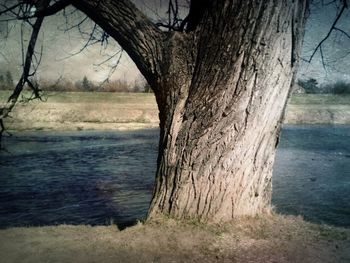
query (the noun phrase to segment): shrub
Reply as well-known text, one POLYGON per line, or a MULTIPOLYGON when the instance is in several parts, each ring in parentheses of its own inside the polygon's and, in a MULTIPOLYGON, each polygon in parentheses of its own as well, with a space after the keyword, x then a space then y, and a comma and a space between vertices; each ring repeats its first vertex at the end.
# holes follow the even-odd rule
POLYGON ((333 86, 333 93, 336 94, 350 94, 350 83, 346 83, 345 81, 337 81, 333 86))
POLYGON ((10 71, 6 71, 5 79, 5 83, 7 87, 12 88, 14 87, 13 79, 12 75, 10 71))
MULTIPOLYGON (((104 82, 100 85, 88 80, 85 76, 83 79, 74 83, 72 81, 62 78, 55 81, 53 80, 48 80, 42 79, 37 82, 43 91, 81 91, 91 91, 100 92, 98 91, 107 92, 144 92, 145 88, 146 82, 135 81, 133 84, 131 84, 124 80, 115 80, 104 82)), ((0 88, 1 86, 1 75, 0 77, 0 88)))
POLYGON ((147 83, 146 83, 144 87, 144 92, 147 93, 152 93, 153 92, 150 85, 147 83))
POLYGON ((341 94, 350 94, 350 83, 348 82, 342 81, 344 80, 340 80, 333 83, 331 83, 323 85, 322 90, 325 92, 323 93, 341 94))
POLYGON ((132 92, 132 88, 126 81, 120 80, 111 80, 113 81, 108 81, 102 84, 100 88, 100 91, 111 92, 132 92))
POLYGON ((307 79, 309 80, 305 80, 299 79, 298 81, 298 85, 302 87, 305 91, 305 93, 311 94, 314 93, 321 93, 321 90, 319 89, 317 80, 312 78, 307 79))
POLYGON ((10 71, 6 71, 5 75, 0 75, 0 89, 5 90, 12 90, 14 87, 14 83, 12 75, 10 71))
POLYGON ((70 80, 64 79, 59 79, 55 81, 51 80, 41 80, 38 82, 40 86, 41 89, 45 91, 76 91, 76 87, 74 85, 70 80))

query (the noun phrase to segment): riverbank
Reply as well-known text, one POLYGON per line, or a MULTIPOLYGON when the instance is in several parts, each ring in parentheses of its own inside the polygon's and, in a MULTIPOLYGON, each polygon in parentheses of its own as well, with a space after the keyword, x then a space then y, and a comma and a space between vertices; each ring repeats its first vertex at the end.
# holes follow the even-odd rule
MULTIPOLYGON (((11 114, 11 118, 6 119, 6 127, 10 130, 57 130, 61 131, 74 130, 125 130, 151 128, 158 127, 158 110, 153 94, 137 93, 74 92, 51 92, 46 95, 44 102, 35 100, 28 103, 19 103, 11 114)), ((3 91, 0 97, 4 99, 7 95, 3 91)))
POLYGON ((294 94, 289 101, 286 112, 285 123, 288 124, 350 124, 350 94, 337 95, 325 94, 294 94))
POLYGON ((336 263, 350 262, 350 230, 308 223, 297 217, 289 217, 277 215, 262 216, 264 217, 238 219, 228 224, 216 225, 206 225, 192 221, 178 221, 170 219, 161 219, 145 224, 139 224, 121 231, 114 225, 106 226, 75 226, 65 225, 29 228, 13 228, 0 230, 0 257, 2 262, 107 262, 255 262, 300 262, 332 262, 336 263))
MULTIPOLYGON (((74 92, 50 92, 44 98, 47 102, 35 101, 28 103, 19 103, 11 115, 12 118, 8 118, 5 124, 9 130, 124 130, 150 128, 158 127, 158 111, 154 96, 153 94, 135 93, 74 92)), ((306 94, 295 94, 290 100, 287 109, 285 123, 290 124, 350 124, 350 95, 306 94)), ((10 92, 0 91, 0 98, 3 102, 10 92)))

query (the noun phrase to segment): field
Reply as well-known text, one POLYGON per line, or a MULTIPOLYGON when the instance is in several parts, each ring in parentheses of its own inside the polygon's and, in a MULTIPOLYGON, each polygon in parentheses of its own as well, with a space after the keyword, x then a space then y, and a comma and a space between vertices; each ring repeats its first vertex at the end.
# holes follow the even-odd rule
MULTIPOLYGON (((71 130, 94 129, 123 129, 146 128, 158 126, 158 111, 153 94, 139 93, 120 93, 88 92, 51 92, 44 95, 44 102, 38 101, 32 101, 28 103, 19 103, 11 115, 12 117, 6 121, 8 129, 23 130, 31 129, 40 130, 71 130)), ((8 94, 1 92, 0 96, 3 102, 8 94)))
POLYGON ((319 94, 294 94, 291 98, 288 105, 286 115, 285 122, 292 124, 350 124, 350 95, 348 94, 341 95, 319 94))
MULTIPOLYGON (((19 103, 12 114, 12 118, 6 120, 6 124, 9 129, 20 130, 34 129, 35 130, 72 130, 95 129, 128 129, 158 127, 158 111, 153 94, 137 93, 116 93, 94 92, 49 92, 43 96, 45 102, 35 101, 28 103, 19 103)), ((301 94, 295 94, 290 100, 287 109, 285 123, 294 124, 350 124, 350 95, 301 94)), ((0 91, 0 97, 1 101, 5 101, 9 94, 9 91, 0 91)))

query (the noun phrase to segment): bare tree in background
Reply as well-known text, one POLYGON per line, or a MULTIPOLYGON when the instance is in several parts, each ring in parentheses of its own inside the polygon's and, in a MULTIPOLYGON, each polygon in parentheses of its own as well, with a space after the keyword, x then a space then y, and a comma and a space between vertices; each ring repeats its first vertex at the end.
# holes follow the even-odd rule
MULTIPOLYGON (((237 216, 258 214, 270 210, 272 166, 285 107, 291 85, 294 79, 300 57, 300 52, 308 6, 308 0, 259 1, 255 0, 238 1, 226 0, 190 0, 189 14, 183 19, 177 17, 176 8, 169 7, 170 21, 167 25, 154 23, 135 7, 131 0, 62 0, 58 1, 39 0, 35 1, 20 1, 11 11, 25 8, 35 10, 32 36, 26 57, 30 67, 36 35, 44 17, 72 5, 83 12, 94 21, 128 53, 148 82, 154 92, 159 109, 160 127, 159 153, 157 163, 156 182, 149 212, 149 219, 162 213, 181 218, 195 218, 205 221, 229 220, 237 216), (158 26, 168 29, 164 32, 158 26)), ((13 103, 22 89, 24 81, 30 84, 26 66, 21 79, 9 101, 13 103)), ((25 19, 26 14, 22 12, 16 16, 25 19)), ((176 6, 176 1, 170 2, 176 6)))

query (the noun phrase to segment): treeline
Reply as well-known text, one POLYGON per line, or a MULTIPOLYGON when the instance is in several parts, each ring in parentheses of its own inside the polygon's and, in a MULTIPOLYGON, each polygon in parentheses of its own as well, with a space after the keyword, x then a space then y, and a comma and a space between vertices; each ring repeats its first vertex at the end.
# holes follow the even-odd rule
POLYGON ((318 83, 316 79, 312 78, 310 78, 305 80, 299 79, 297 83, 301 89, 300 91, 304 93, 311 94, 350 94, 350 82, 342 81, 337 81, 333 83, 321 84, 318 83))
MULTIPOLYGON (((38 85, 40 89, 44 91, 48 91, 83 92, 152 92, 148 84, 145 80, 134 81, 133 83, 128 82, 124 80, 112 80, 98 83, 91 81, 85 76, 83 79, 75 82, 67 79, 61 78, 57 80, 39 80, 33 81, 34 85, 38 85)), ((3 75, 0 74, 0 89, 5 90, 14 88, 14 81, 10 71, 8 71, 3 75)))
POLYGON ((101 83, 97 83, 92 81, 90 81, 86 76, 81 80, 74 82, 70 80, 62 78, 58 80, 54 81, 50 80, 42 80, 37 83, 43 91, 66 91, 95 92, 150 92, 148 85, 146 81, 136 81, 132 83, 124 80, 114 80, 106 81, 101 83))

